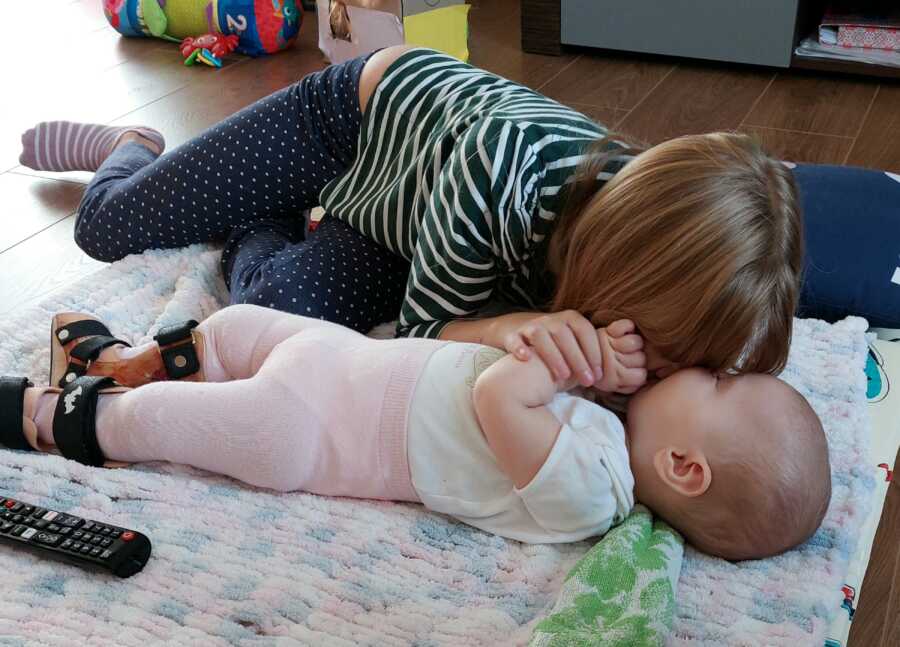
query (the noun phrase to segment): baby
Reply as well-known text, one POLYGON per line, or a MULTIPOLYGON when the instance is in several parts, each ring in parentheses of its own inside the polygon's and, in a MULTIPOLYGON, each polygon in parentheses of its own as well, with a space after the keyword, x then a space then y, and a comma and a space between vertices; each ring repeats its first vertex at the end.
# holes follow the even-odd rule
POLYGON ((569 540, 603 532, 630 510, 633 495, 685 536, 699 551, 732 560, 756 559, 778 554, 807 540, 820 525, 831 498, 831 475, 826 439, 819 419, 805 399, 788 384, 770 375, 717 376, 700 368, 684 369, 639 391, 627 404, 627 431, 610 411, 583 399, 557 391, 574 385, 554 383, 542 362, 533 359, 525 365, 507 355, 484 372, 476 383, 474 403, 482 428, 502 468, 527 491, 552 469, 556 491, 544 514, 556 511, 554 531, 568 531, 569 540), (526 464, 520 475, 515 470, 520 461, 509 460, 530 451, 521 445, 547 443, 538 430, 559 428, 558 420, 564 424, 532 481, 527 481, 535 466, 526 464), (630 474, 622 466, 630 459, 630 474), (565 472, 557 463, 566 459, 565 472), (615 512, 607 503, 616 501, 615 512))
MULTIPOLYGON (((225 308, 196 327, 166 331, 138 349, 120 346, 101 323, 87 316, 56 317, 53 325, 52 387, 33 387, 23 379, 0 379, 0 441, 8 447, 57 452, 90 465, 161 460, 188 464, 268 488, 340 496, 413 501, 499 535, 528 542, 574 541, 602 534, 628 514, 638 496, 702 550, 731 559, 760 557, 780 552, 807 539, 820 523, 829 499, 830 472, 824 435, 814 413, 798 393, 773 377, 759 376, 717 378, 699 369, 683 370, 636 394, 629 406, 630 459, 624 427, 612 411, 568 392, 576 384, 557 382, 540 358, 523 361, 487 346, 422 339, 374 340, 337 325, 244 304, 225 308)), ((597 331, 604 362, 597 388, 610 392, 630 390, 641 373, 641 341, 630 322, 619 321, 597 331)))

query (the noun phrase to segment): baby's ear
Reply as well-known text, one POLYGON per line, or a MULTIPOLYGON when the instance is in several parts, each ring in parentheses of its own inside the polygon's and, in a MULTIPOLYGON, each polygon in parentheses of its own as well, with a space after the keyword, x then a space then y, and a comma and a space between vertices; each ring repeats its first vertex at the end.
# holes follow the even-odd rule
POLYGON ((660 479, 669 487, 682 496, 691 497, 699 496, 707 491, 711 483, 712 476, 710 467, 706 458, 702 451, 693 449, 689 450, 669 446, 658 450, 653 459, 654 467, 660 479))

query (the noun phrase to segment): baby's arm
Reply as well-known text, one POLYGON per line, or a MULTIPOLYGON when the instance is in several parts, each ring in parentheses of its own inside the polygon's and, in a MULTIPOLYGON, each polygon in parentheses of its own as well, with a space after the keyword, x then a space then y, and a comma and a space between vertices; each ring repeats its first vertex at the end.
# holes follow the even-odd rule
POLYGON ((570 389, 578 384, 573 377, 563 383, 557 383, 542 360, 535 356, 524 362, 508 354, 485 370, 476 381, 473 395, 474 407, 484 435, 500 467, 513 481, 517 488, 524 488, 537 473, 548 457, 561 428, 561 424, 545 405, 551 401, 557 392, 570 389))
MULTIPOLYGON (((568 391, 579 384, 576 376, 558 382, 542 359, 534 355, 524 362, 509 354, 491 366, 478 377, 473 395, 475 410, 485 437, 501 468, 513 481, 518 489, 525 487, 539 471, 552 450, 562 426, 546 406, 559 391, 568 391)), ((634 324, 627 320, 619 320, 597 331, 604 363, 602 376, 595 388, 608 392, 633 393, 647 381, 642 339, 634 333, 634 324)))

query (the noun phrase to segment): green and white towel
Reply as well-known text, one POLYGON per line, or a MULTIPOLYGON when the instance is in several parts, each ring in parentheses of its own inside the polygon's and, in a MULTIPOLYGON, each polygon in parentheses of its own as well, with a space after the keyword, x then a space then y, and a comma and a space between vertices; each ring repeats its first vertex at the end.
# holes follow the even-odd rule
POLYGON ((551 613, 537 624, 530 647, 644 647, 664 645, 672 626, 675 610, 675 590, 683 558, 683 541, 679 534, 662 521, 654 518, 647 508, 638 504, 628 518, 620 525, 612 530, 587 553, 569 573, 551 613))

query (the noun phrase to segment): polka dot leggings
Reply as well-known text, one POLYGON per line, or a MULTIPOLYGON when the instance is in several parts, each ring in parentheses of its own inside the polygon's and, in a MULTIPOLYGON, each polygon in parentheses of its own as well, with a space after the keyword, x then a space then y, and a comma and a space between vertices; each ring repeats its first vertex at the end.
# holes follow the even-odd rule
POLYGON ((363 332, 398 315, 409 271, 410 263, 328 214, 313 232, 308 232, 302 212, 317 205, 319 193, 329 181, 342 174, 355 158, 361 120, 358 97, 359 78, 367 58, 359 58, 320 71, 251 105, 158 159, 150 150, 134 142, 117 149, 100 168, 86 190, 76 218, 75 239, 80 248, 96 259, 110 262, 148 249, 173 248, 201 242, 225 241, 221 266, 234 303, 250 303, 336 322, 363 332))

